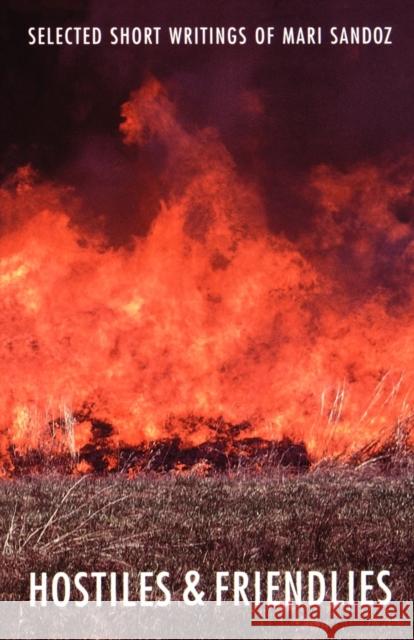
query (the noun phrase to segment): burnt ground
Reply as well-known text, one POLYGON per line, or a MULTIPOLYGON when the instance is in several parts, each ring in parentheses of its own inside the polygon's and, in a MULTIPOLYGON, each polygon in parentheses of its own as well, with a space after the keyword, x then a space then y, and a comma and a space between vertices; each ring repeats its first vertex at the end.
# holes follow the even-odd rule
POLYGON ((236 424, 229 423, 221 419, 207 419, 197 416, 190 416, 180 421, 178 427, 181 435, 177 435, 177 425, 165 425, 164 430, 167 435, 162 439, 141 443, 134 446, 117 442, 116 446, 113 425, 91 417, 89 410, 84 412, 76 415, 76 422, 80 424, 87 420, 91 426, 91 440, 72 456, 66 443, 71 440, 69 430, 72 424, 56 421, 49 425, 50 433, 45 434, 44 441, 49 444, 42 449, 19 451, 11 446, 5 470, 8 475, 19 476, 56 472, 66 474, 90 472, 96 474, 127 473, 131 476, 145 472, 166 473, 174 470, 187 472, 192 471, 201 475, 209 475, 219 472, 232 472, 249 469, 255 471, 274 469, 281 466, 294 468, 298 471, 307 470, 312 462, 303 443, 296 443, 286 438, 280 441, 273 441, 251 436, 252 426, 247 422, 236 424), (206 440, 195 445, 191 443, 201 428, 206 435, 206 440))
MULTIPOLYGON (((247 471, 253 473, 272 473, 282 468, 299 473, 307 472, 314 464, 303 442, 294 442, 287 438, 277 441, 252 436, 252 425, 248 422, 233 424, 221 419, 208 419, 198 416, 189 416, 179 421, 177 434, 177 424, 165 424, 164 429, 166 436, 161 439, 141 443, 134 446, 117 441, 115 431, 112 425, 92 417, 91 410, 85 410, 68 423, 56 421, 48 425, 49 431, 44 434, 43 448, 21 451, 11 445, 2 462, 2 470, 5 475, 15 478, 19 477, 57 473, 64 475, 91 473, 95 475, 127 474, 130 478, 145 473, 163 474, 177 471, 202 476, 210 476, 220 473, 237 473, 247 471), (89 442, 78 450, 71 452, 70 442, 74 442, 73 423, 81 424, 86 421, 91 425, 91 437, 89 442), (190 443, 199 437, 200 431, 205 434, 205 441, 195 445, 190 443)), ((398 424, 385 441, 382 437, 359 449, 350 456, 344 453, 335 459, 343 465, 344 460, 355 467, 374 462, 378 471, 387 472, 400 468, 414 469, 414 453, 409 439, 411 424, 398 424)))

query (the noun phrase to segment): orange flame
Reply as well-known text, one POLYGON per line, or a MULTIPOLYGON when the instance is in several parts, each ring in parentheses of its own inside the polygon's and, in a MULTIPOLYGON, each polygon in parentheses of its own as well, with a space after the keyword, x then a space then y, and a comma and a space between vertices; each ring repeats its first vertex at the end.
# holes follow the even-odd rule
MULTIPOLYGON (((295 244, 268 231, 264 206, 256 186, 239 178, 233 160, 213 129, 189 131, 182 125, 163 87, 153 78, 123 105, 121 131, 127 144, 142 144, 155 135, 166 149, 171 187, 146 238, 135 238, 133 247, 113 249, 101 237, 74 225, 70 193, 52 184, 38 183, 30 168, 23 168, 1 189, 0 288, 1 375, 0 408, 0 452, 5 459, 11 446, 19 451, 60 446, 74 453, 93 439, 92 417, 112 425, 111 443, 132 445, 176 433, 196 444, 210 437, 206 421, 201 418, 193 429, 185 429, 185 418, 195 416, 251 423, 249 434, 275 440, 285 437, 304 442, 313 457, 353 451, 376 438, 385 438, 397 423, 411 424, 413 396, 414 328, 410 289, 414 246, 409 225, 396 219, 391 206, 409 196, 414 186, 410 175, 396 181, 397 166, 363 166, 346 173, 319 166, 310 178, 319 199, 319 217, 314 231, 295 244), (385 250, 395 250, 394 275, 406 297, 395 302, 396 288, 374 286, 380 239, 385 250)), ((85 472, 87 465, 80 462, 78 472, 85 472)))

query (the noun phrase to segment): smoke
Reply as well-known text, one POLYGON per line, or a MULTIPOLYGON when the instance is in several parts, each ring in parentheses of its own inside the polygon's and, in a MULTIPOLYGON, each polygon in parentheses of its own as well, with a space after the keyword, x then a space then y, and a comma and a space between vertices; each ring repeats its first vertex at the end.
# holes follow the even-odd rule
POLYGON ((315 4, 300 0, 288 3, 260 2, 191 3, 178 0, 168 3, 43 2, 35 9, 22 1, 4 2, 3 41, 7 62, 4 66, 0 165, 5 175, 30 162, 44 175, 75 187, 84 200, 84 219, 107 232, 115 245, 128 243, 135 234, 144 235, 157 212, 159 194, 164 191, 158 177, 165 157, 158 145, 133 150, 120 144, 118 133, 120 104, 152 73, 166 85, 188 128, 215 127, 236 164, 238 172, 247 179, 254 178, 266 202, 266 213, 271 230, 285 233, 293 240, 307 231, 317 207, 312 192, 306 189, 308 170, 323 163, 343 171, 361 162, 375 162, 386 153, 398 157, 406 144, 412 142, 411 115, 414 107, 411 87, 413 6, 408 1, 367 3, 335 1, 315 4), (250 31, 258 25, 355 25, 380 23, 393 25, 394 43, 391 47, 258 47, 248 44, 242 47, 172 47, 164 43, 157 47, 41 47, 28 49, 25 36, 28 25, 97 24, 105 31, 110 25, 246 25, 250 31), (142 176, 139 195, 134 188, 134 173, 142 176), (124 215, 118 216, 118 201, 121 196, 124 215))

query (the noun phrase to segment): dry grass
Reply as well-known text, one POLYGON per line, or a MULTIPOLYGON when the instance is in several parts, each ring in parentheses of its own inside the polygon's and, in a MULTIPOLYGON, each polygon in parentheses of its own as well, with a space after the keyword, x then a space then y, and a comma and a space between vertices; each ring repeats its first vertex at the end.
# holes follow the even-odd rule
POLYGON ((147 476, 129 480, 123 476, 74 478, 53 476, 4 481, 0 484, 0 548, 2 552, 0 566, 0 599, 27 599, 29 594, 29 572, 86 571, 170 571, 173 596, 179 598, 183 574, 190 569, 197 569, 203 574, 203 587, 210 597, 213 593, 213 574, 219 570, 238 570, 253 571, 310 569, 331 570, 390 569, 392 576, 391 585, 395 599, 412 599, 414 595, 414 543, 414 478, 408 471, 389 477, 364 470, 357 471, 337 466, 299 475, 288 475, 276 472, 272 475, 259 477, 237 475, 232 477, 222 475, 206 478, 167 475, 155 477, 147 476))

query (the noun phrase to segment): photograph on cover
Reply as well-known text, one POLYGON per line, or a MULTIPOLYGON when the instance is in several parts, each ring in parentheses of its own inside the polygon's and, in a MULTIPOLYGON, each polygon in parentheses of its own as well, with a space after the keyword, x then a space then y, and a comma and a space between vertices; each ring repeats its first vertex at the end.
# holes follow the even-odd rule
POLYGON ((0 637, 5 638, 369 638, 411 638, 414 585, 414 5, 411 0, 214 0, 5 0, 0 7, 1 78, 0 129, 0 637))

